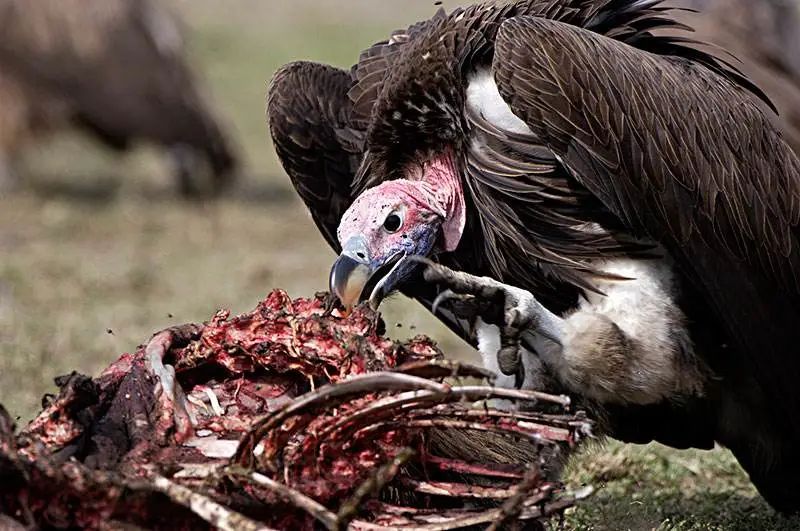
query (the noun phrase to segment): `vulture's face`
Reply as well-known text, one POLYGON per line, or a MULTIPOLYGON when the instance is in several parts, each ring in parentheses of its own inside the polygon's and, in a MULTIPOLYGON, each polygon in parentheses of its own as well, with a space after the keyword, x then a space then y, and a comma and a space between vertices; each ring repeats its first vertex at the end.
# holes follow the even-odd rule
POLYGON ((421 198, 425 196, 412 181, 398 180, 384 183, 363 193, 350 207, 339 224, 338 237, 343 250, 331 271, 330 281, 331 289, 347 308, 367 299, 375 309, 381 300, 412 273, 416 263, 406 260, 410 256, 426 256, 434 249, 441 224, 443 220, 441 212, 436 212, 421 198), (416 197, 414 191, 420 192, 416 197))
POLYGON ((383 298, 396 289, 410 277, 417 265, 409 256, 427 256, 436 250, 450 251, 455 248, 463 232, 465 219, 460 184, 454 187, 453 182, 461 183, 448 159, 445 164, 434 162, 421 165, 410 178, 387 181, 364 192, 356 199, 344 215, 338 229, 338 238, 342 248, 342 253, 331 268, 330 289, 348 308, 367 299, 373 308, 377 308, 383 298))

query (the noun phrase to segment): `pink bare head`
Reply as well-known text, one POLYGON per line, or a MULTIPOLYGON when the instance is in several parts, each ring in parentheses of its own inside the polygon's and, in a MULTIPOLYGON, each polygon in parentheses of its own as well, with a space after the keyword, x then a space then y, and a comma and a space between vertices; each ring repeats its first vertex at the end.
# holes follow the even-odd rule
POLYGON ((333 266, 330 280, 331 288, 348 308, 360 300, 369 299, 373 307, 377 307, 383 298, 411 275, 417 263, 405 259, 410 256, 427 256, 436 251, 451 251, 456 248, 463 232, 465 223, 464 203, 460 182, 448 157, 444 162, 434 161, 423 166, 415 178, 387 181, 362 193, 345 213, 340 223, 337 236, 342 247, 342 253, 333 266))

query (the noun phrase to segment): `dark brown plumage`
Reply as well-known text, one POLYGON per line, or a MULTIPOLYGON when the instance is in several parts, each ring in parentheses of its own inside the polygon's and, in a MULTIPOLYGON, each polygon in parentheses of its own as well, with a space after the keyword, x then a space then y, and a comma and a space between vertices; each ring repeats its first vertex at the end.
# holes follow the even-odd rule
MULTIPOLYGON (((441 263, 529 290, 554 313, 568 312, 592 287, 596 259, 644 256, 656 242, 674 259, 681 290, 680 303, 695 350, 716 376, 703 396, 642 406, 608 406, 608 425, 612 435, 640 442, 655 439, 677 446, 710 447, 715 440, 731 447, 765 497, 780 510, 800 509, 800 490, 792 484, 800 469, 794 446, 800 439, 800 358, 794 354, 800 341, 800 256, 797 225, 800 220, 800 162, 756 103, 769 100, 732 65, 705 52, 686 38, 652 33, 677 28, 658 0, 531 0, 502 5, 479 5, 434 17, 366 50, 351 73, 309 63, 289 65, 277 74, 270 88, 268 112, 273 139, 284 165, 329 242, 336 249, 336 224, 354 196, 383 180, 397 178, 438 151, 454 150, 465 188, 468 212, 466 232, 458 249, 438 256, 441 263), (530 130, 524 134, 501 130, 464 108, 467 77, 479 67, 490 67, 500 95, 530 130)), ((407 283, 403 289, 429 306, 435 294, 424 283, 407 283)), ((475 340, 465 322, 446 310, 441 318, 468 339, 475 340)))
POLYGON ((12 158, 25 143, 46 132, 72 125, 82 127, 113 148, 126 149, 132 141, 145 140, 170 148, 177 156, 181 183, 185 192, 193 192, 196 184, 191 175, 204 166, 212 170, 214 187, 219 188, 232 178, 237 160, 232 147, 187 61, 182 31, 177 19, 166 8, 150 0, 112 0, 86 3, 80 0, 0 0, 0 91, 3 101, 0 117, 0 158, 12 158))

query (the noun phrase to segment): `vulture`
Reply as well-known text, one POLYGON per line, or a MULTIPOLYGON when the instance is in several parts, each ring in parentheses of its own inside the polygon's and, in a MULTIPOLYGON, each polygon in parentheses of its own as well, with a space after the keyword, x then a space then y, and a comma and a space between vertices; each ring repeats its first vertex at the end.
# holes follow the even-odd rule
POLYGON ((730 448, 766 500, 781 512, 800 510, 800 237, 800 161, 760 106, 772 107, 767 97, 724 53, 710 52, 687 35, 661 0, 517 0, 442 11, 366 49, 350 70, 303 61, 281 67, 270 83, 267 107, 270 130, 279 159, 326 240, 339 255, 331 269, 330 286, 346 308, 364 301, 377 308, 383 298, 398 291, 416 299, 480 351, 484 364, 498 374, 498 385, 562 389, 594 409, 604 432, 624 441, 710 449, 717 443, 730 448))
POLYGON ((125 150, 135 141, 145 140, 165 147, 176 165, 176 174, 182 191, 188 194, 220 189, 233 178, 236 162, 234 149, 186 59, 186 50, 179 21, 156 0, 0 0, 0 141, 0 171, 10 180, 14 160, 25 145, 46 133, 71 126, 78 126, 115 150, 125 150), (200 176, 208 176, 208 185, 202 186, 200 176))

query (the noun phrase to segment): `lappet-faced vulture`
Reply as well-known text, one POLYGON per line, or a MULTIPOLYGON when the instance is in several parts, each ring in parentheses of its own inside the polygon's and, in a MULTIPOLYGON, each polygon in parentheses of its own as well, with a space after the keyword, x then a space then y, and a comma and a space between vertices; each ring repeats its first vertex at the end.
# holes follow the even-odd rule
POLYGON ((710 54, 685 36, 663 35, 676 24, 660 0, 529 0, 476 5, 418 23, 365 50, 352 71, 303 62, 286 65, 273 77, 267 114, 276 149, 291 179, 328 242, 340 255, 331 271, 331 288, 347 306, 366 299, 374 306, 396 289, 418 299, 481 351, 485 364, 498 372, 500 385, 540 386, 546 380, 599 408, 609 434, 629 442, 659 441, 677 447, 711 448, 715 441, 731 448, 765 498, 779 510, 800 510, 800 353, 800 162, 756 102, 766 96, 723 57, 710 54))
POLYGON ((218 189, 233 178, 236 162, 234 150, 187 60, 182 29, 177 18, 155 0, 0 0, 0 170, 9 173, 12 161, 26 143, 50 131, 74 125, 84 128, 113 149, 126 149, 133 141, 142 140, 165 146, 174 158, 180 186, 185 193, 204 191, 197 176, 210 174, 210 189, 218 189))

